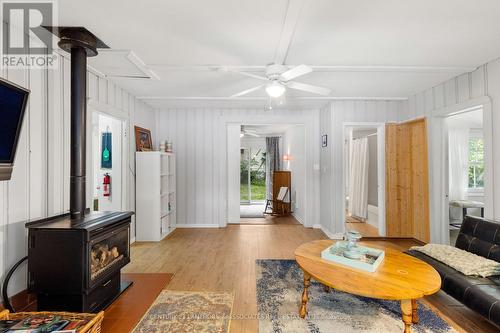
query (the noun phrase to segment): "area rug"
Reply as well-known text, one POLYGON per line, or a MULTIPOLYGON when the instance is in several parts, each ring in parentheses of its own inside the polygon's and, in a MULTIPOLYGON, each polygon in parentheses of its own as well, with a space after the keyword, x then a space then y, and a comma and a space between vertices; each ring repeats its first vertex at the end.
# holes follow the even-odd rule
MULTIPOLYGON (((396 301, 386 301, 367 298, 336 291, 332 289, 330 293, 325 292, 320 282, 312 281, 309 290, 308 315, 305 319, 301 319, 298 314, 303 288, 303 274, 294 260, 256 260, 257 301, 259 320, 259 333, 273 332, 277 333, 308 332, 315 333, 340 332, 344 333, 351 332, 390 332, 401 333, 403 329, 403 323, 401 317, 400 303, 396 301)), ((450 325, 425 305, 419 302, 418 309, 420 320, 419 324, 412 325, 412 332, 429 333, 447 333, 456 332, 450 325)))
POLYGON ((191 292, 164 290, 161 293, 133 331, 135 333, 191 332, 210 333, 221 333, 229 331, 230 320, 234 297, 232 293, 224 292, 191 292))
POLYGON ((265 205, 240 205, 240 218, 263 218, 264 216, 265 205))

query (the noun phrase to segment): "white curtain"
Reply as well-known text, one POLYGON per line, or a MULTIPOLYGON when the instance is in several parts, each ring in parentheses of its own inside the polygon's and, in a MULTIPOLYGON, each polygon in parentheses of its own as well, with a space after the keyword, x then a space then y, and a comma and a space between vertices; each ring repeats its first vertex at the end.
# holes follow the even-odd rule
POLYGON ((350 155, 349 189, 349 198, 348 211, 349 215, 359 217, 363 219, 367 219, 368 188, 368 175, 369 161, 368 140, 365 136, 365 138, 356 139, 352 141, 350 155))
POLYGON ((454 128, 450 128, 448 132, 449 134, 449 200, 464 200, 467 198, 468 178, 468 151, 469 131, 468 129, 454 128))

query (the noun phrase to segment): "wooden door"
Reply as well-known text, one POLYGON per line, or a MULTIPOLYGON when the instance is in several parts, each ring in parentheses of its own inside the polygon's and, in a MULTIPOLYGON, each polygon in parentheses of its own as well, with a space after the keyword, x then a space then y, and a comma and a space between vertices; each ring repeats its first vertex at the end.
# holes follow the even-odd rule
POLYGON ((428 164, 427 126, 425 118, 402 123, 386 125, 386 227, 388 237, 411 237, 429 243, 430 236, 429 229, 429 187, 428 164))

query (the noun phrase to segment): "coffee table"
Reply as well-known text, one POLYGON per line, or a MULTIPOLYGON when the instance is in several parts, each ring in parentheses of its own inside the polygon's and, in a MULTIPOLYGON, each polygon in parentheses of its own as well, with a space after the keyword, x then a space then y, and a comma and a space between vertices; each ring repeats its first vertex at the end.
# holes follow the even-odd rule
POLYGON ((295 250, 295 258, 304 275, 304 289, 302 295, 302 303, 299 314, 303 318, 307 315, 308 289, 312 278, 323 284, 327 292, 331 286, 340 291, 366 297, 388 300, 397 300, 401 302, 402 318, 405 326, 404 333, 410 333, 412 323, 418 323, 417 306, 416 300, 424 296, 433 294, 440 290, 441 278, 435 269, 423 261, 398 251, 373 242, 359 242, 360 245, 381 249, 385 251, 385 257, 375 273, 371 273, 321 259, 321 251, 332 245, 335 241, 327 240, 319 240, 303 244, 295 250))

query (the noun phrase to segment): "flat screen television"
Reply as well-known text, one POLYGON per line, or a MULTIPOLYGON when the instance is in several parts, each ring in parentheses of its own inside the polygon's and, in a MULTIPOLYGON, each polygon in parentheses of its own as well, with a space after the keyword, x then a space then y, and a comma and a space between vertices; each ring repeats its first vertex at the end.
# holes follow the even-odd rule
POLYGON ((11 178, 17 146, 28 98, 30 91, 4 79, 0 78, 0 180, 8 180, 11 178))

